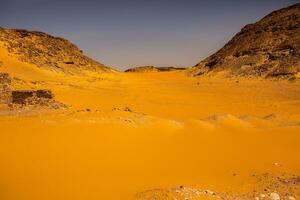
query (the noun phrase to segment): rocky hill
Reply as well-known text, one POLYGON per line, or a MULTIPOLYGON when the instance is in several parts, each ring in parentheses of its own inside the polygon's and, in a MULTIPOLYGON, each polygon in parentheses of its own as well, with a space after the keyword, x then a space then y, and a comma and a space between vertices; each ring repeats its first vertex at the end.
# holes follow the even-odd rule
POLYGON ((218 72, 223 72, 230 76, 251 76, 274 77, 294 77, 300 70, 300 4, 295 4, 295 5, 273 12, 256 23, 247 25, 230 41, 220 50, 199 63, 190 70, 191 74, 197 76, 205 74, 214 74, 218 72))
POLYGON ((67 40, 62 38, 52 36, 45 33, 40 32, 23 30, 13 29, 8 29, 0 28, 0 42, 4 43, 4 48, 6 48, 9 53, 17 57, 20 61, 30 63, 35 65, 38 67, 54 71, 68 73, 72 74, 77 73, 83 70, 88 70, 102 72, 106 72, 113 71, 112 69, 100 63, 99 63, 84 55, 82 51, 78 47, 67 40))
POLYGON ((125 72, 160 72, 173 71, 180 70, 184 70, 187 68, 183 68, 169 67, 163 67, 147 66, 140 66, 142 67, 137 67, 126 70, 125 72))

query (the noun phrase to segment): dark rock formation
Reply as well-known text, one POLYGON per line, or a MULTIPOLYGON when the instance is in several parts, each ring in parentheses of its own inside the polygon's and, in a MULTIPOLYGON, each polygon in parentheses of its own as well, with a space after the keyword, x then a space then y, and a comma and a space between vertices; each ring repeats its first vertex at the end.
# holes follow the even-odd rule
POLYGON ((65 104, 58 102, 54 99, 54 95, 51 90, 13 90, 12 85, 11 87, 12 81, 12 80, 9 74, 4 73, 0 73, 0 104, 9 106, 11 108, 19 108, 31 106, 32 107, 45 107, 55 109, 64 108, 68 107, 65 104))
POLYGON ((300 71, 300 3, 292 6, 276 11, 268 15, 258 22, 254 24, 250 24, 246 26, 228 43, 224 47, 214 54, 199 63, 189 71, 194 75, 200 75, 222 71, 234 76, 252 76, 275 77, 289 77, 300 71))
POLYGON ((0 84, 4 84, 2 85, 6 84, 10 85, 11 83, 11 78, 8 73, 0 73, 0 84))
POLYGON ((55 109, 64 108, 68 108, 65 104, 58 102, 54 99, 54 94, 49 90, 15 90, 13 91, 12 92, 11 100, 12 106, 13 108, 32 107, 42 107, 55 109))
POLYGON ((53 93, 49 90, 16 90, 12 91, 12 103, 15 104, 25 104, 30 102, 28 101, 30 98, 33 99, 43 99, 41 98, 48 99, 54 99, 54 97, 53 93))
POLYGON ((151 66, 139 66, 141 67, 130 68, 132 69, 125 70, 125 72, 156 72, 158 71, 157 67, 151 66))
POLYGON ((178 67, 158 67, 158 69, 157 67, 158 71, 162 72, 169 71, 177 71, 178 69, 178 71, 182 70, 186 70, 186 68, 178 67))
POLYGON ((50 70, 74 74, 79 72, 83 70, 88 70, 95 71, 104 72, 115 71, 110 68, 103 65, 104 64, 99 63, 84 55, 82 51, 76 46, 67 40, 62 38, 52 36, 45 33, 40 32, 23 30, 13 29, 0 29, 0 41, 4 42, 8 52, 18 55, 19 59, 24 62, 32 63, 38 67, 45 68, 50 70))
POLYGON ((12 90, 11 85, 11 81, 12 81, 9 75, 10 74, 4 73, 0 73, 0 104, 8 104, 11 100, 11 92, 12 90))
POLYGON ((53 95, 52 91, 48 90, 37 90, 36 92, 36 96, 39 98, 54 99, 54 93, 53 95))

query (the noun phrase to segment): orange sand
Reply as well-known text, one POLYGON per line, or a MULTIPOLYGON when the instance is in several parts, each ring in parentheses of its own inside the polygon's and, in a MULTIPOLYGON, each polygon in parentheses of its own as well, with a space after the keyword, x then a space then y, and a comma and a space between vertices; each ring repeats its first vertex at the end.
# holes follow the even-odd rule
POLYGON ((136 193, 153 188, 166 188, 182 185, 195 185, 217 191, 246 192, 258 187, 252 179, 250 174, 269 173, 275 174, 279 173, 300 174, 300 161, 299 157, 300 147, 300 84, 280 81, 240 79, 237 84, 236 79, 208 78, 191 78, 180 72, 113 74, 101 74, 91 73, 87 76, 70 76, 42 70, 28 64, 20 63, 17 59, 0 52, 0 59, 5 63, 0 69, 26 82, 13 81, 16 88, 45 88, 53 90, 57 100, 73 106, 69 109, 49 112, 37 110, 30 110, 18 112, 2 112, 0 119, 0 200, 33 200, 132 199, 136 193), (125 111, 127 106, 132 111, 125 111))

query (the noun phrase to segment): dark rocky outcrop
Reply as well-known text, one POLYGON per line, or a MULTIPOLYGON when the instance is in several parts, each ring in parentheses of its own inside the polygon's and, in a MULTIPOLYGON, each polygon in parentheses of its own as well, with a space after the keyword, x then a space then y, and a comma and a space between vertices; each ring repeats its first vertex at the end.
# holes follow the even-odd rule
POLYGON ((0 73, 0 104, 8 104, 11 100, 11 91, 12 93, 11 83, 12 81, 10 75, 6 73, 0 73))
POLYGON ((157 67, 151 66, 139 66, 141 67, 137 67, 125 70, 125 72, 156 72, 158 71, 157 67))
POLYGON ((293 76, 300 71, 300 3, 292 6, 276 11, 268 15, 258 22, 256 23, 247 25, 229 42, 221 49, 217 52, 199 63, 194 67, 190 71, 192 75, 214 74, 214 72, 228 72, 229 75, 238 76, 251 76, 274 77, 288 77, 293 76))
POLYGON ((142 66, 140 67, 132 68, 125 71, 126 72, 162 72, 173 71, 180 70, 184 70, 187 68, 183 68, 169 67, 163 67, 147 66, 142 66))
POLYGON ((52 36, 45 33, 35 31, 31 31, 16 29, 5 29, 1 28, 0 31, 0 41, 5 42, 5 48, 12 54, 16 54, 21 61, 34 64, 38 67, 43 68, 54 71, 69 73, 73 74, 81 72, 83 70, 95 71, 100 72, 110 72, 114 70, 102 64, 95 61, 83 54, 83 53, 78 47, 67 40, 62 38, 52 36))
POLYGON ((53 92, 50 90, 44 90, 46 89, 38 90, 14 90, 11 85, 12 84, 12 80, 9 74, 4 73, 0 73, 0 104, 6 105, 10 107, 11 108, 19 108, 31 106, 32 107, 45 107, 55 109, 64 108, 68 107, 66 105, 56 101, 53 92))
POLYGON ((15 90, 13 91, 12 92, 12 103, 17 104, 26 104, 27 101, 28 103, 28 99, 54 99, 54 94, 49 90, 15 90))

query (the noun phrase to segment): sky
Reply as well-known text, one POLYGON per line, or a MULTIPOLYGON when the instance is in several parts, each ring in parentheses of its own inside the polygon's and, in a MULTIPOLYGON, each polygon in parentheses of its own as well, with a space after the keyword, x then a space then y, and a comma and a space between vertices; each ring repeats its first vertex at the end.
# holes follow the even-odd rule
POLYGON ((253 23, 273 11, 299 2, 299 0, 185 0, 0 0, 0 26, 6 28, 18 28, 45 32, 55 36, 63 37, 74 43, 89 56, 103 64, 123 70, 132 67, 149 65, 160 66, 191 67, 219 49, 231 39, 246 24, 253 23))

